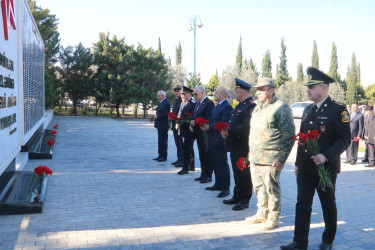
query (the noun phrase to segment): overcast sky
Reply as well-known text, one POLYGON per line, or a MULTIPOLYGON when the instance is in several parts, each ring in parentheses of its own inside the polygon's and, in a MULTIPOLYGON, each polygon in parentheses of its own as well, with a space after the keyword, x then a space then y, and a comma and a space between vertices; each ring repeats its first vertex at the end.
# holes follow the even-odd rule
POLYGON ((366 86, 375 82, 375 13, 375 1, 329 0, 256 1, 192 0, 187 1, 117 0, 98 1, 94 0, 37 0, 37 4, 44 8, 49 8, 59 19, 59 29, 62 46, 77 45, 80 41, 88 48, 99 39, 99 32, 108 32, 119 37, 125 37, 125 43, 132 44, 142 43, 146 47, 157 48, 160 36, 163 53, 175 63, 175 49, 180 40, 182 47, 182 63, 188 72, 192 72, 194 63, 193 54, 193 33, 187 30, 194 15, 199 15, 204 26, 197 30, 196 42, 197 56, 197 70, 201 75, 203 84, 207 83, 211 76, 218 70, 220 76, 223 69, 234 64, 241 34, 243 45, 243 59, 253 58, 260 72, 262 58, 267 49, 271 51, 273 77, 276 73, 276 64, 279 63, 281 37, 285 38, 288 71, 295 80, 298 61, 302 63, 305 69, 310 66, 314 39, 317 43, 321 70, 328 72, 329 68, 332 42, 336 44, 338 52, 339 72, 345 78, 348 65, 354 52, 361 67, 362 86, 366 86))

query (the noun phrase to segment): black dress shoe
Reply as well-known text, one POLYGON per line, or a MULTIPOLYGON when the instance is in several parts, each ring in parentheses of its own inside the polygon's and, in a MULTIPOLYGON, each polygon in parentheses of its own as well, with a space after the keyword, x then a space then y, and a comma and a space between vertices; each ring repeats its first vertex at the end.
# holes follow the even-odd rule
POLYGON ((206 183, 213 181, 212 180, 212 178, 210 177, 206 177, 199 182, 203 184, 206 183))
POLYGON ((350 165, 355 165, 356 163, 356 161, 351 161, 350 165))
POLYGON ((195 167, 192 168, 191 166, 189 169, 189 171, 195 171, 195 167))
POLYGON ((167 158, 160 158, 156 161, 159 162, 163 162, 167 161, 167 158))
POLYGON ((237 204, 239 201, 239 200, 232 197, 232 198, 224 200, 223 201, 224 204, 233 205, 233 204, 237 204))
POLYGON ((360 162, 364 163, 368 163, 369 161, 369 159, 364 159, 360 162))
POLYGON ((235 211, 239 211, 249 207, 249 204, 247 203, 241 203, 241 202, 237 204, 231 209, 235 211))
POLYGON ((206 187, 205 190, 214 191, 221 191, 222 190, 221 187, 213 185, 214 186, 208 187, 206 187))
POLYGON ((322 243, 321 243, 318 248, 320 250, 331 250, 333 245, 332 244, 322 243))
POLYGON ((218 198, 222 198, 228 196, 230 193, 229 189, 225 189, 221 191, 217 196, 218 198))
POLYGON ((193 179, 196 181, 200 181, 204 179, 206 177, 201 175, 200 177, 193 179))
POLYGON ((157 158, 153 158, 152 160, 156 160, 156 161, 160 159, 162 157, 158 156, 157 158))
POLYGON ((189 173, 189 171, 187 170, 182 170, 177 173, 179 175, 184 175, 189 173))
POLYGON ((183 163, 182 162, 177 164, 174 166, 177 168, 182 168, 183 167, 183 163))
POLYGON ((176 161, 171 163, 171 165, 175 165, 179 163, 181 161, 177 160, 176 161))
POLYGON ((295 242, 294 242, 290 243, 291 244, 281 246, 280 248, 284 250, 287 249, 302 250, 306 250, 307 248, 307 246, 302 245, 295 242))

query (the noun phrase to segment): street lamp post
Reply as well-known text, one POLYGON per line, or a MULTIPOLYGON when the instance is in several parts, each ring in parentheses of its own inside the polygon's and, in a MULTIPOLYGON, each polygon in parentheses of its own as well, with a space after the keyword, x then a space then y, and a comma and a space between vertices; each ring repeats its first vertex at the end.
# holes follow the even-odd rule
POLYGON ((190 31, 194 30, 194 87, 195 89, 196 81, 196 27, 201 28, 203 27, 203 25, 202 23, 199 15, 194 15, 190 20, 190 27, 187 29, 190 31), (199 23, 198 24, 196 23, 197 19, 199 19, 199 23))

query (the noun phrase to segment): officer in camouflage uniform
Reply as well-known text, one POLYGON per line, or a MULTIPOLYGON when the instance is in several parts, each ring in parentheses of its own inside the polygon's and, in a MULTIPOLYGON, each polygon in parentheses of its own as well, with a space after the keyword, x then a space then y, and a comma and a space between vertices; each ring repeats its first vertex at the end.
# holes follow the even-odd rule
POLYGON ((258 99, 250 123, 250 131, 249 144, 250 150, 249 154, 251 177, 255 193, 258 200, 257 204, 258 208, 256 215, 246 218, 247 222, 252 224, 266 222, 264 226, 264 230, 271 230, 278 226, 281 207, 281 192, 279 180, 281 172, 293 146, 293 137, 295 133, 295 127, 291 109, 288 105, 280 101, 275 95, 275 81, 271 78, 260 78, 256 86, 258 99))
POLYGON ((281 249, 307 249, 313 198, 316 190, 319 196, 323 212, 325 227, 319 249, 332 249, 332 244, 334 240, 337 228, 337 211, 335 199, 335 188, 326 187, 325 191, 318 188, 319 180, 319 176, 317 172, 317 165, 323 164, 330 175, 333 186, 335 186, 337 175, 340 171, 340 156, 350 144, 351 140, 350 125, 350 116, 345 106, 332 100, 328 94, 329 83, 335 82, 332 78, 315 68, 309 66, 307 73, 310 79, 306 82, 308 98, 315 103, 305 107, 302 118, 300 132, 307 133, 313 130, 317 130, 320 134, 318 142, 319 155, 312 156, 303 145, 298 147, 297 156, 295 166, 295 171, 297 178, 297 197, 294 236, 293 242, 287 245, 281 246, 281 249))

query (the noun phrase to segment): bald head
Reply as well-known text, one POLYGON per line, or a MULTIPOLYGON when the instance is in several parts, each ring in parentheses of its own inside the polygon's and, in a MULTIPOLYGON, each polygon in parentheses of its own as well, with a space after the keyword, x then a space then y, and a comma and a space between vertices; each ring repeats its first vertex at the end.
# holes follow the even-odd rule
POLYGON ((220 102, 227 98, 228 94, 228 90, 224 86, 220 86, 215 90, 214 97, 215 101, 219 103, 220 102))

